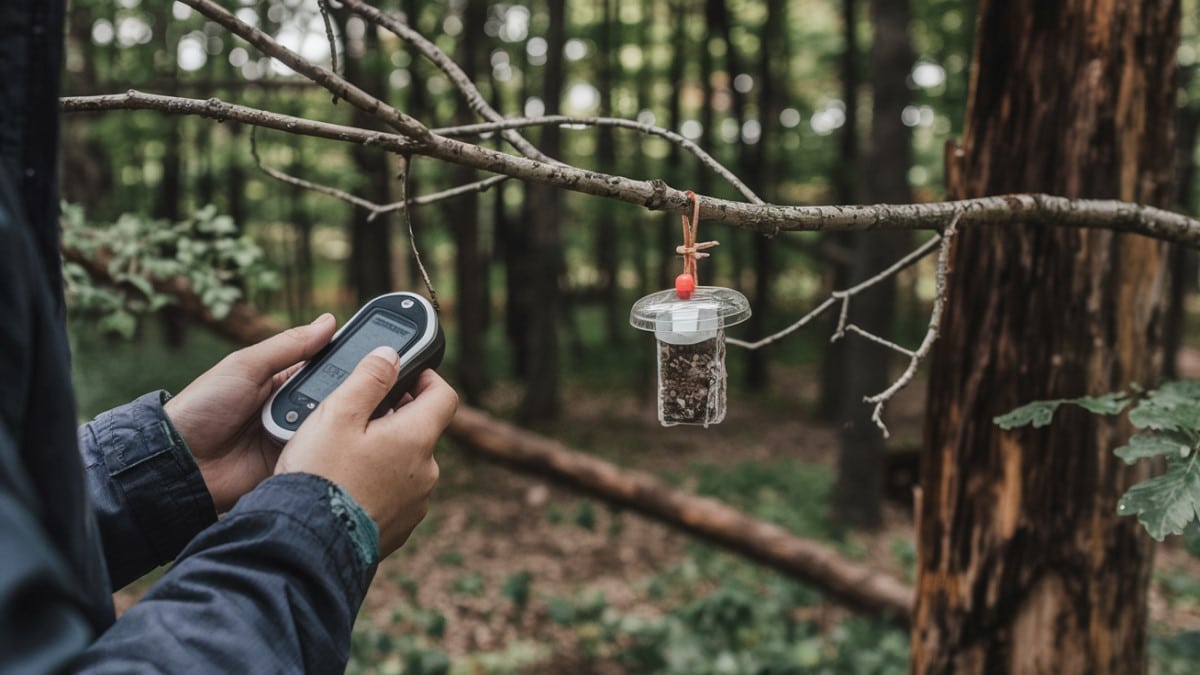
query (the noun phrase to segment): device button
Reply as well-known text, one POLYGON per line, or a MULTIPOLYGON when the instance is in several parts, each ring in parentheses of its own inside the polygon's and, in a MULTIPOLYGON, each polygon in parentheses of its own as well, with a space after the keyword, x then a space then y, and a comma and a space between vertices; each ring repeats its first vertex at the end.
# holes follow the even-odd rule
POLYGON ((299 413, 294 410, 290 410, 285 414, 285 418, 286 422, 291 423, 295 423, 299 418, 299 413))
POLYGON ((415 304, 413 300, 409 299, 405 299, 400 302, 402 308, 406 309, 411 308, 415 304))

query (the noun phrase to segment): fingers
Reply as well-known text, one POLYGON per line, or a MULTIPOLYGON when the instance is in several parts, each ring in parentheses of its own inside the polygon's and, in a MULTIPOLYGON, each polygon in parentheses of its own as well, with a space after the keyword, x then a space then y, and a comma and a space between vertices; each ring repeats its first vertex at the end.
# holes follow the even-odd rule
POLYGON ((312 356, 330 341, 335 330, 336 322, 331 314, 324 313, 308 325, 294 327, 256 344, 237 351, 229 357, 238 367, 251 377, 260 382, 268 382, 278 373, 312 356))
POLYGON ((406 435, 417 433, 425 433, 436 438, 449 423, 457 410, 459 400, 457 392, 432 370, 425 370, 420 375, 411 392, 412 400, 404 406, 396 408, 395 413, 376 420, 376 424, 383 425, 387 433, 402 433, 406 435))
POLYGON ((381 346, 369 353, 321 405, 336 411, 338 415, 346 417, 349 421, 365 427, 372 413, 395 383, 399 372, 399 356, 393 347, 381 346))

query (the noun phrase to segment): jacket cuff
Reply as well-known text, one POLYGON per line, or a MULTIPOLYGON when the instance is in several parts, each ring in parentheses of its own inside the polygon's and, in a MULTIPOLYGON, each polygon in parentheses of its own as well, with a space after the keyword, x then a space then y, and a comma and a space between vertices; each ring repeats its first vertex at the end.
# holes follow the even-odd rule
MULTIPOLYGON (((277 519, 288 522, 317 540, 316 550, 323 551, 333 571, 337 574, 345 588, 358 597, 364 595, 374 575, 378 560, 378 530, 375 523, 343 488, 323 477, 305 473, 286 473, 269 478, 239 500, 225 519, 235 521, 252 514, 268 514, 277 519)), ((292 539, 301 540, 305 537, 297 533, 292 539)))
MULTIPOLYGON (((130 403, 100 414, 84 428, 91 440, 81 444, 89 471, 103 468, 109 479, 109 493, 119 519, 135 528, 142 553, 149 555, 154 566, 170 562, 196 534, 217 520, 216 510, 197 464, 163 409, 166 392, 156 391, 144 395, 130 403)), ((123 556, 139 557, 137 551, 125 551, 123 556)), ((122 543, 129 545, 135 543, 127 535, 122 543)))

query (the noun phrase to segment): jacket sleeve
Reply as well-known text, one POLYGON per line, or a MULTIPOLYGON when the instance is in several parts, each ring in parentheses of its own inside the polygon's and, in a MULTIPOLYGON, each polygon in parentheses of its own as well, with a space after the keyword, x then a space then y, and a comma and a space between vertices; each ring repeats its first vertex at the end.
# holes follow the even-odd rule
POLYGON ((193 458, 163 410, 164 391, 144 395, 130 403, 101 414, 78 430, 79 445, 86 472, 87 487, 98 523, 112 588, 119 589, 157 566, 171 562, 196 534, 217 520, 214 505, 193 458))
POLYGON ((171 570, 84 653, 76 665, 79 672, 252 672, 256 673, 343 672, 348 658, 352 625, 375 568, 378 535, 374 524, 341 488, 322 478, 306 474, 285 474, 268 479, 245 497, 219 522, 203 531, 188 544, 171 570))

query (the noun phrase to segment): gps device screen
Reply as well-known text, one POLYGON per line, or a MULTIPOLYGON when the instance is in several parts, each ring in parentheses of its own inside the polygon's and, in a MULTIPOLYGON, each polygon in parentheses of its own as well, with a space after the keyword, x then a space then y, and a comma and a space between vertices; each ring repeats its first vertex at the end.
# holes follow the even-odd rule
POLYGON ((318 370, 311 372, 296 388, 296 393, 316 401, 324 400, 345 378, 370 351, 382 345, 392 346, 398 351, 402 350, 417 332, 417 327, 408 320, 383 310, 374 310, 358 330, 323 362, 318 370))

